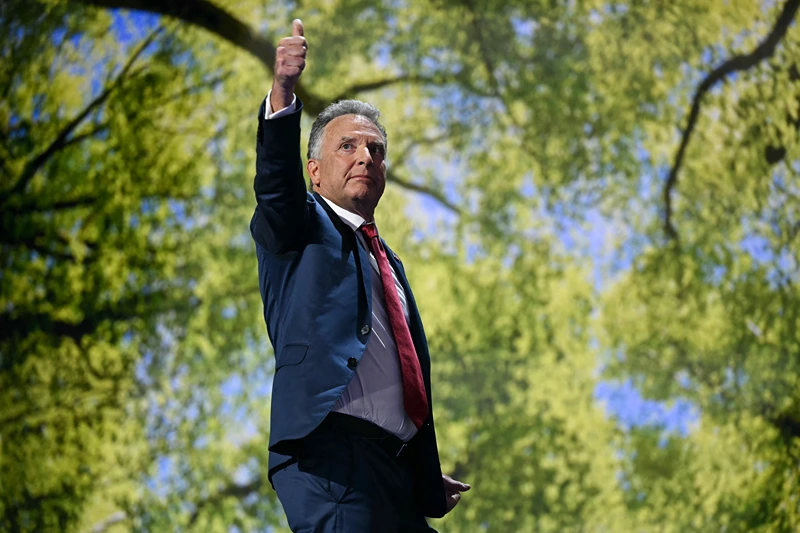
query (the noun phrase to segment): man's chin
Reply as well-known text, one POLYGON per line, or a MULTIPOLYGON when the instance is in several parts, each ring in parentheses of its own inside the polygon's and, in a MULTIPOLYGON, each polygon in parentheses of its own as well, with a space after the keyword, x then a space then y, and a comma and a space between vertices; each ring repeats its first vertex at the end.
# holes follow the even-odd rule
POLYGON ((376 198, 374 194, 368 194, 364 195, 356 195, 351 198, 352 204, 356 211, 372 213, 377 205, 379 198, 376 198))
POLYGON ((358 198, 362 201, 369 201, 369 199, 378 196, 378 189, 377 184, 368 178, 354 178, 347 182, 347 187, 346 189, 350 197, 354 199, 358 198))

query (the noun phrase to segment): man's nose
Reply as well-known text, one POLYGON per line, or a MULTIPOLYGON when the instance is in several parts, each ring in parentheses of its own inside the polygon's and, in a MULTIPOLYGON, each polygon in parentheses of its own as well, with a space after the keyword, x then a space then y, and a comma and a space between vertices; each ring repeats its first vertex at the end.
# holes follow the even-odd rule
POLYGON ((373 163, 373 158, 368 146, 364 145, 366 146, 361 147, 357 152, 358 156, 358 163, 367 166, 371 166, 373 163))

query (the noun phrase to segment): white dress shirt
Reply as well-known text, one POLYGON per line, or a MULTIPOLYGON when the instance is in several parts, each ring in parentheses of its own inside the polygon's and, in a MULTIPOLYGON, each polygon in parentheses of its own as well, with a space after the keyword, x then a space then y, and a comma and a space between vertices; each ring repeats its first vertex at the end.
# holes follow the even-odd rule
MULTIPOLYGON (((365 351, 354 376, 332 409, 334 411, 368 420, 407 442, 416 434, 417 429, 404 409, 402 380, 399 356, 385 306, 384 291, 377 262, 359 228, 366 222, 361 216, 344 209, 325 198, 328 204, 344 223, 354 231, 360 245, 368 254, 373 274, 370 278, 372 297, 372 327, 365 351)), ((394 269, 390 266, 391 271, 407 324, 409 320, 407 297, 394 269)), ((294 111, 295 98, 290 106, 273 113, 267 94, 265 119, 279 118, 294 111)))
POLYGON ((289 114, 294 112, 296 103, 296 97, 297 96, 293 95, 293 99, 290 105, 286 107, 275 112, 272 112, 271 101, 270 103, 271 89, 266 97, 265 114, 265 119, 267 120, 281 117, 289 114))

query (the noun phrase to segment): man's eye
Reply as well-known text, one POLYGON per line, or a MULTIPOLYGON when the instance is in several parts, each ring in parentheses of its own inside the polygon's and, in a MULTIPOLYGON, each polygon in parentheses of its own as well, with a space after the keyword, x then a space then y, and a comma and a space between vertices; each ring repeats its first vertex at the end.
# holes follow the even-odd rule
POLYGON ((341 145, 342 149, 348 150, 352 149, 353 146, 352 143, 345 143, 341 145))

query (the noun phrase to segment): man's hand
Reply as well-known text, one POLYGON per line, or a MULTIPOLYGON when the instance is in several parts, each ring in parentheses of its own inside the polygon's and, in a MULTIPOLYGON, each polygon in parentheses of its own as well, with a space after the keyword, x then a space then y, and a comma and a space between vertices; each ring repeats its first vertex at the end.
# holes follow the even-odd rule
POLYGON ((447 511, 448 513, 457 505, 461 498, 461 493, 470 490, 471 486, 462 482, 455 480, 448 476, 443 474, 442 477, 443 480, 446 498, 447 511))
POLYGON ((273 111, 277 111, 291 105, 293 98, 295 86, 306 64, 307 41, 304 37, 304 28, 300 19, 295 19, 292 24, 292 36, 281 39, 277 48, 273 82, 270 103, 273 111))

